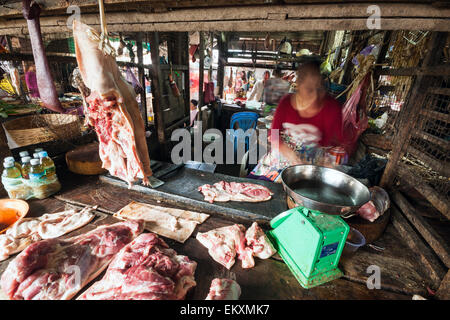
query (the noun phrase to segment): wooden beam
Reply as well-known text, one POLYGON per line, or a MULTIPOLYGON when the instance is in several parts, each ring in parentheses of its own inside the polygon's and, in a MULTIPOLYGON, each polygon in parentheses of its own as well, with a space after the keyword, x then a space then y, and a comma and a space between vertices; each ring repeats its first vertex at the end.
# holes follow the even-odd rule
POLYGON ((441 161, 435 159, 431 157, 411 146, 408 146, 407 151, 409 153, 419 160, 426 164, 429 167, 438 173, 443 176, 449 177, 450 175, 450 168, 443 160, 441 161))
POLYGON ((395 205, 391 205, 391 219, 394 226, 400 234, 402 238, 413 251, 416 255, 418 259, 429 272, 429 275, 433 282, 431 286, 437 289, 445 275, 445 272, 443 267, 430 249, 416 233, 395 205))
POLYGON ((435 296, 440 300, 450 300, 450 270, 449 270, 444 278, 441 283, 437 291, 435 296))
POLYGON ((450 76, 450 66, 446 65, 439 65, 437 66, 428 66, 414 67, 394 69, 390 69, 384 68, 377 72, 378 75, 404 76, 450 76))
POLYGON ((437 111, 429 110, 422 109, 420 112, 421 115, 435 120, 444 121, 448 123, 450 123, 450 116, 449 114, 445 114, 437 111))
POLYGON ((391 150, 392 148, 392 141, 384 136, 379 134, 374 134, 366 133, 361 136, 361 141, 366 145, 372 147, 378 148, 384 150, 391 150))
MULTIPOLYGON (((277 68, 276 67, 276 65, 260 64, 246 63, 232 62, 228 62, 224 64, 226 65, 224 66, 235 67, 239 67, 254 68, 273 69, 277 68)), ((289 68, 292 69, 292 68, 293 67, 289 68)))
POLYGON ((390 192, 391 196, 396 205, 400 208, 403 214, 409 221, 419 232, 426 241, 447 267, 450 268, 450 249, 447 244, 445 240, 438 234, 434 230, 429 224, 416 210, 406 199, 399 191, 394 190, 390 192))
POLYGON ((425 198, 439 211, 448 219, 450 219, 450 203, 445 199, 434 189, 430 186, 418 176, 412 172, 405 164, 399 163, 396 167, 397 174, 401 181, 409 185, 414 188, 425 198))
MULTIPOLYGON (((429 79, 425 76, 420 75, 415 80, 408 94, 407 104, 402 108, 402 112, 399 116, 399 130, 393 141, 393 148, 391 156, 387 164, 380 182, 381 187, 387 188, 391 185, 395 177, 397 164, 403 156, 407 149, 412 132, 412 129, 416 123, 421 110, 426 98, 427 90, 430 85, 429 79)), ((424 59, 422 66, 429 67, 437 60, 436 57, 439 52, 442 48, 447 35, 446 33, 433 33, 432 37, 428 43, 428 51, 424 59)))
MULTIPOLYGON (((130 11, 126 12, 108 12, 108 32, 170 31, 238 31, 280 32, 305 30, 367 30, 367 4, 360 4, 346 5, 341 4, 311 5, 287 5, 279 6, 275 5, 230 7, 210 7, 199 10, 195 8, 171 10, 166 12, 149 14, 145 12, 130 11), (274 12, 280 13, 274 19, 269 20, 274 12)), ((450 10, 433 8, 427 5, 419 4, 412 4, 408 5, 383 3, 379 5, 383 16, 381 28, 385 30, 427 30, 449 32, 450 28, 449 20, 450 10)), ((59 33, 63 31, 71 31, 66 25, 68 14, 44 16, 40 19, 42 33, 59 33)), ((23 35, 28 34, 25 18, 21 17, 16 19, 12 19, 0 23, 0 35, 6 34, 23 35)), ((98 13, 83 13, 80 20, 94 27, 99 27, 98 13)))

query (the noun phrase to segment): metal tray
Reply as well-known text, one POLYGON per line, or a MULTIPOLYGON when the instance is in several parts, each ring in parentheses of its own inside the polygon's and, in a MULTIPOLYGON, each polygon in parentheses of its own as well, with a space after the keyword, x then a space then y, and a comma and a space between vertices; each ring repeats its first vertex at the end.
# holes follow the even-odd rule
POLYGON ((354 178, 337 170, 313 165, 296 165, 285 168, 281 175, 282 184, 287 194, 296 205, 319 211, 326 214, 335 215, 347 216, 354 212, 370 200, 370 192, 366 186, 354 178))

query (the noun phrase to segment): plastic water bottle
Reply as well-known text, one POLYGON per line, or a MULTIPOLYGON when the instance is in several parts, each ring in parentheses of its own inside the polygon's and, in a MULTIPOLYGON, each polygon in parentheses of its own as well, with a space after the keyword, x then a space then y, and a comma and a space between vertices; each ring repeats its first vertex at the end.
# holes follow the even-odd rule
POLYGON ((19 199, 25 196, 23 188, 21 172, 15 165, 14 159, 4 162, 4 169, 2 175, 2 183, 10 198, 13 199, 19 199))
POLYGON ((15 161, 14 157, 10 156, 11 157, 6 157, 4 160, 4 164, 6 164, 8 162, 13 162, 16 168, 20 170, 19 171, 21 170, 21 165, 17 162, 15 161))
POLYGON ((34 153, 40 154, 38 153, 45 150, 42 148, 36 148, 34 151, 34 153))
POLYGON ((31 168, 29 174, 29 178, 32 183, 40 183, 44 180, 45 176, 45 171, 41 165, 39 159, 32 159, 30 160, 31 168))
POLYGON ((31 169, 31 165, 30 163, 31 157, 27 156, 21 159, 22 165, 21 172, 22 170, 22 175, 23 179, 29 180, 29 173, 31 169))
POLYGON ((38 159, 39 160, 40 159, 39 154, 40 153, 35 153, 37 152, 33 153, 33 157, 34 159, 38 159))
POLYGON ((47 178, 53 178, 56 173, 56 169, 53 161, 48 155, 46 151, 42 151, 39 153, 40 159, 40 163, 42 167, 45 171, 45 174, 47 178))
POLYGON ((20 158, 22 159, 24 157, 30 156, 29 155, 28 151, 23 151, 19 153, 20 158))
MULTIPOLYGON (((6 160, 4 163, 4 169, 2 174, 2 178, 6 178, 11 179, 21 178, 21 171, 15 166, 15 162, 13 158, 12 162, 9 158, 9 160, 4 159, 6 160)), ((11 158, 13 157, 8 157, 11 158)))

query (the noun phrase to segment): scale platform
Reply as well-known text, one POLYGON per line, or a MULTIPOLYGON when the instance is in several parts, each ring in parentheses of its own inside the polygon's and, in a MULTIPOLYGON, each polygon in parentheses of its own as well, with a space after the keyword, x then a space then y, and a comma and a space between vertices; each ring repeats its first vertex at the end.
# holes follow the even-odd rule
POLYGON ((302 207, 297 207, 284 212, 272 219, 270 223, 273 230, 267 232, 268 236, 280 255, 303 287, 308 289, 341 277, 343 274, 338 267, 338 263, 350 228, 341 217, 333 215, 329 215, 302 207))

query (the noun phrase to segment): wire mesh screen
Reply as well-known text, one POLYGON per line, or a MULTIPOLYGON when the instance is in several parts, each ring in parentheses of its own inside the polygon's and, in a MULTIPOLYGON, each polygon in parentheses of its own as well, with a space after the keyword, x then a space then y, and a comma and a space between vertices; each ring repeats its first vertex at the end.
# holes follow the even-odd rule
POLYGON ((431 82, 431 86, 426 95, 426 98, 417 122, 413 128, 407 151, 403 160, 404 163, 412 167, 414 173, 418 175, 431 186, 444 198, 448 201, 450 197, 450 158, 449 154, 450 148, 450 77, 435 77, 431 82))
MULTIPOLYGON (((413 76, 399 76, 381 75, 378 81, 379 84, 374 93, 374 107, 370 112, 373 117, 378 117, 387 112, 387 119, 386 124, 382 128, 384 136, 389 139, 394 138, 398 130, 398 119, 399 115, 402 111, 403 106, 407 105, 408 96, 415 77, 413 76)), ((385 62, 393 69, 416 67, 420 65, 426 52, 426 47, 430 37, 429 32, 425 32, 417 31, 413 32, 407 31, 395 31, 388 46, 392 49, 388 51, 385 62)))

